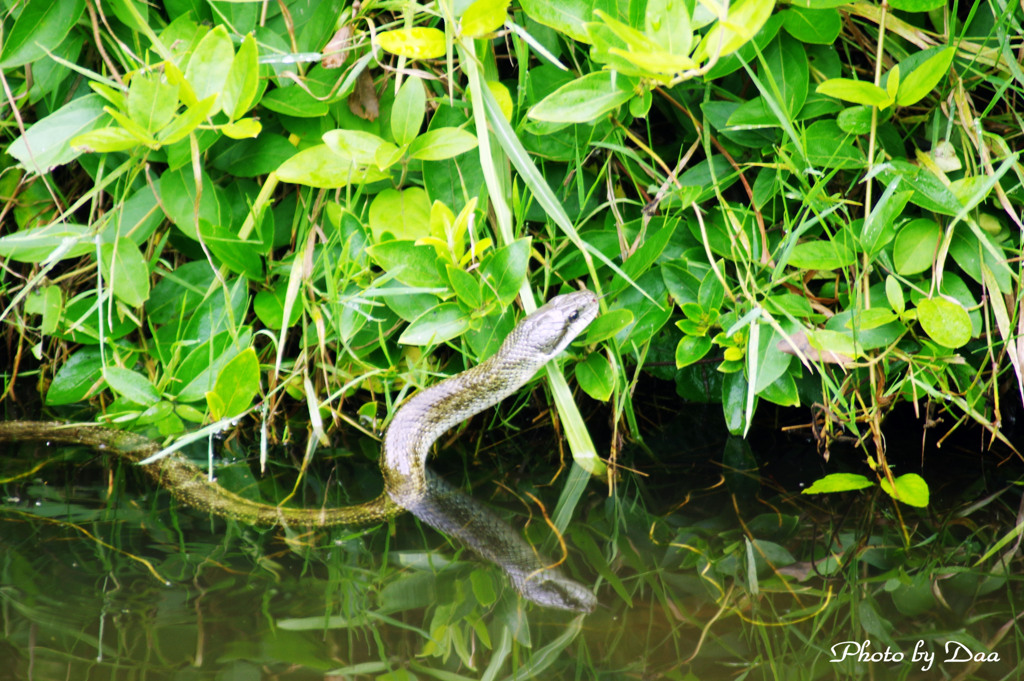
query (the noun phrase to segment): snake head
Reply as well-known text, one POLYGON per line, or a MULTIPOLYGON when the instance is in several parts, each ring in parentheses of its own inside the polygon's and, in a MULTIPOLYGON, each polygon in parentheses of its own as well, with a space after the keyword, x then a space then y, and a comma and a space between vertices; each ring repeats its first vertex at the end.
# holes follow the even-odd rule
POLYGON ((527 578, 515 584, 523 597, 539 605, 546 607, 584 613, 591 613, 599 603, 593 593, 580 583, 565 577, 555 570, 544 570, 526 577, 527 578))
POLYGON ((533 347, 543 364, 555 357, 571 343, 597 316, 599 309, 597 296, 586 289, 557 296, 525 318, 513 332, 517 343, 527 343, 533 347))

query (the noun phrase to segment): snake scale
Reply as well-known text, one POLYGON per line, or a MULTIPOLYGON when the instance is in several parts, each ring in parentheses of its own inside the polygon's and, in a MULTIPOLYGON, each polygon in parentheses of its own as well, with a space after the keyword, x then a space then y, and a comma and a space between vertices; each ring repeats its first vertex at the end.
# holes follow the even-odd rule
MULTIPOLYGON (((492 358, 417 393, 401 406, 385 432, 380 464, 384 480, 384 492, 374 500, 352 506, 318 509, 299 509, 269 505, 245 499, 208 480, 204 472, 181 455, 172 454, 142 468, 179 501, 198 509, 251 524, 265 526, 279 525, 325 527, 339 525, 363 525, 384 521, 406 510, 441 532, 459 539, 484 558, 500 566, 523 597, 542 606, 588 613, 597 605, 594 594, 550 565, 504 520, 430 472, 425 463, 435 441, 450 428, 513 394, 536 374, 538 370, 563 351, 598 314, 597 297, 585 289, 556 297, 519 322, 492 358)), ((82 444, 117 453, 136 464, 160 450, 160 445, 140 435, 89 424, 15 421, 0 423, 0 441, 46 441, 82 444)))

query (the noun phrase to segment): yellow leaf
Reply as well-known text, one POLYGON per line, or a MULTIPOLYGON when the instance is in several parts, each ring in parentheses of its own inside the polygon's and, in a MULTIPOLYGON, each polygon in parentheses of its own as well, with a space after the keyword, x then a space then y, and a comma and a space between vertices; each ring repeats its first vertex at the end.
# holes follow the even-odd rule
POLYGON ((390 53, 414 59, 429 59, 438 58, 446 54, 446 45, 444 33, 438 29, 423 27, 412 28, 389 31, 378 34, 377 39, 381 48, 390 53))
POLYGON ((224 125, 221 130, 226 136, 235 139, 254 138, 258 136, 262 128, 261 124, 254 118, 243 118, 224 125))

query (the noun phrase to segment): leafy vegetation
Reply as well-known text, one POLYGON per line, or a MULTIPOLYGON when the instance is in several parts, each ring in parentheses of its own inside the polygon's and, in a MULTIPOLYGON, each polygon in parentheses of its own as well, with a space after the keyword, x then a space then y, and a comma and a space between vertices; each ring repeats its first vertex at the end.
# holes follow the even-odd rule
MULTIPOLYGON (((1002 403, 1022 394, 1018 338, 1021 177, 1011 105, 1021 76, 1010 54, 1019 14, 976 4, 961 18, 933 2, 843 8, 826 1, 776 8, 767 0, 743 0, 730 7, 665 0, 603 6, 526 2, 510 14, 508 2, 406 7, 396 14, 368 2, 355 9, 331 2, 286 7, 113 3, 106 15, 81 3, 58 16, 40 1, 10 7, 2 59, 10 106, 3 184, 6 229, 0 247, 7 264, 5 322, 15 331, 13 356, 32 357, 47 406, 99 401, 105 418, 166 437, 260 409, 261 427, 273 437, 306 420, 320 442, 354 389, 367 388, 387 406, 441 368, 448 371, 489 354, 514 322, 514 300, 530 310, 539 295, 581 282, 603 295, 606 313, 591 331, 573 370, 584 392, 607 402, 633 438, 641 437, 629 394, 652 359, 673 357, 678 371, 646 369, 673 378, 683 399, 721 402, 731 431, 746 432, 759 402, 822 407, 822 443, 851 432, 890 489, 897 489, 886 462, 882 422, 893 406, 908 400, 928 419, 943 411, 980 424, 1001 439, 1002 403), (458 353, 443 365, 428 350, 443 343, 458 353), (989 99, 978 111, 970 93, 989 99)), ((604 470, 560 374, 548 373, 577 462, 594 474, 604 470)))
MULTIPOLYGON (((681 0, 484 0, 430 4, 326 1, 109 3, 0 0, 4 13, 0 54, 5 104, 0 160, 2 313, 8 351, 3 399, 39 393, 49 414, 68 419, 88 414, 167 441, 197 441, 240 422, 258 430, 265 465, 270 442, 300 442, 307 456, 346 429, 373 433, 408 393, 491 354, 520 314, 561 290, 584 285, 602 296, 603 313, 570 355, 570 374, 549 366, 546 383, 577 467, 562 481, 551 523, 565 532, 590 474, 614 476, 624 440, 643 441, 637 386, 659 378, 683 401, 720 403, 729 431, 744 435, 765 405, 805 408, 823 454, 850 438, 857 454, 841 450, 861 472, 823 479, 812 491, 878 489, 916 509, 930 503, 923 477, 895 473, 887 457, 885 419, 899 405, 910 405, 927 439, 944 438, 967 422, 1013 451, 1003 425, 1024 396, 1021 262, 1024 167, 1021 163, 1021 8, 1013 3, 904 0, 876 3, 681 0), (608 447, 594 447, 569 385, 607 406, 613 430, 608 447)), ((598 543, 617 532, 614 521, 599 534, 566 532, 621 598, 629 600, 598 543)), ((886 579, 922 580, 908 527, 893 538, 914 568, 886 579)), ((877 623, 851 593, 851 620, 877 623)), ((760 537, 747 533, 736 544, 752 559, 760 537)))

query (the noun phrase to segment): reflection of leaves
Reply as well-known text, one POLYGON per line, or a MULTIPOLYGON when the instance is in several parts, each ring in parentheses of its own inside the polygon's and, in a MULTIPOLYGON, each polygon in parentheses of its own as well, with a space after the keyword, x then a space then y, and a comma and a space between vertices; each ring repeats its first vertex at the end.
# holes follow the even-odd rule
POLYGON ((379 611, 383 613, 399 612, 426 607, 437 600, 436 588, 437 576, 429 570, 417 570, 402 575, 385 586, 378 595, 379 611))

